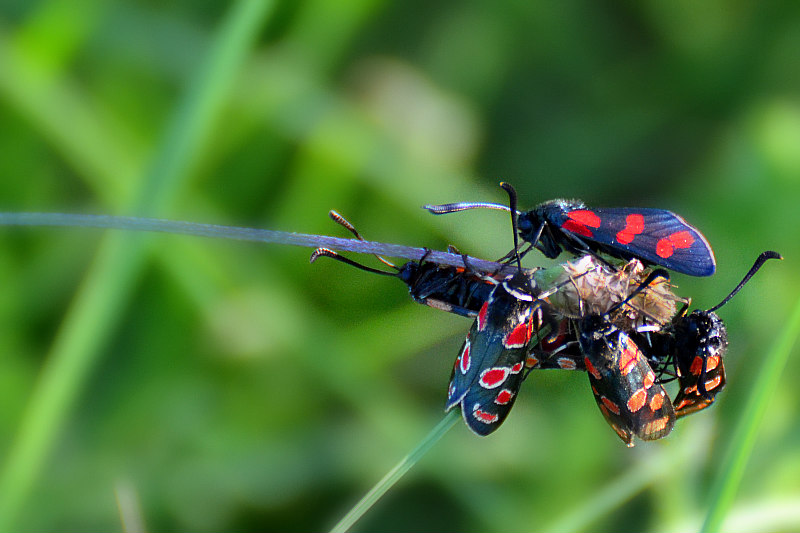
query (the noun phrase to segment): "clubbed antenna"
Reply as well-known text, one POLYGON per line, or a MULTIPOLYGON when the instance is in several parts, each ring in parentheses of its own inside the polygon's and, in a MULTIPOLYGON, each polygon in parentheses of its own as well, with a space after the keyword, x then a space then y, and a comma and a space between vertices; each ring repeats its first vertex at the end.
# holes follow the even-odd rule
MULTIPOLYGON (((365 240, 350 222, 335 210, 329 210, 329 217, 334 221, 352 233, 359 241, 365 241, 365 240)), ((375 254, 375 257, 380 261, 391 268, 398 269, 395 265, 379 255, 375 254)))
POLYGON ((425 205, 421 207, 426 210, 435 215, 439 215, 462 211, 471 209, 482 208, 506 211, 510 211, 509 207, 501 204, 482 202, 460 202, 456 203, 435 205, 425 205))
POLYGON ((501 182, 500 187, 504 189, 509 195, 509 211, 511 215, 512 229, 514 244, 514 249, 513 251, 519 270, 522 271, 521 260, 519 252, 518 227, 517 220, 518 213, 517 208, 517 197, 515 189, 509 184, 505 182, 501 182))
POLYGON ((765 251, 760 254, 751 268, 738 285, 732 290, 730 294, 726 297, 718 304, 707 311, 709 312, 713 312, 719 309, 735 296, 768 259, 783 259, 781 255, 773 251, 765 251))
POLYGON ((398 273, 396 272, 379 270, 365 265, 345 257, 327 248, 321 248, 314 249, 308 262, 313 263, 320 257, 328 257, 347 264, 362 270, 365 271, 377 274, 389 276, 398 277, 398 273))

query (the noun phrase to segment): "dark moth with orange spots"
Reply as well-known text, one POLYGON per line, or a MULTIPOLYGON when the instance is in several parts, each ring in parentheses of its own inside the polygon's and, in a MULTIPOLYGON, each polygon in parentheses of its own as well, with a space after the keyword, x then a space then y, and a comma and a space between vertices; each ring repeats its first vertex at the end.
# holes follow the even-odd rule
POLYGON ((703 410, 713 403, 717 394, 722 391, 726 384, 723 357, 728 348, 727 329, 721 318, 713 312, 696 310, 689 314, 677 317, 673 325, 661 332, 645 336, 634 335, 638 342, 648 353, 662 361, 671 362, 678 377, 679 388, 673 403, 678 418, 703 410))
POLYGON ((629 335, 609 322, 606 316, 592 315, 580 321, 580 331, 579 340, 594 397, 605 419, 621 439, 631 448, 634 436, 644 440, 655 440, 665 437, 673 428, 676 418, 675 412, 669 397, 650 365, 647 358, 633 341, 629 335))
POLYGON ((782 259, 781 255, 773 251, 765 251, 760 254, 750 269, 738 285, 718 304, 707 310, 695 310, 687 314, 685 307, 676 317, 673 322, 658 332, 644 335, 635 332, 632 334, 638 343, 650 355, 651 359, 672 366, 678 378, 679 388, 673 403, 678 418, 703 410, 713 403, 717 394, 726 386, 726 380, 723 357, 728 347, 727 329, 723 321, 715 312, 733 298, 768 259, 782 259))

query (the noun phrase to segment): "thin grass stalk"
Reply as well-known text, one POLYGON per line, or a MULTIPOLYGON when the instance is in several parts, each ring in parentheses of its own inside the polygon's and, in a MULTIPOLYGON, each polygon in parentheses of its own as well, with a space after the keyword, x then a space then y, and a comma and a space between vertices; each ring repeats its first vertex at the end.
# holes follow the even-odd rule
MULTIPOLYGON (((418 260, 425 256, 426 261, 459 267, 465 266, 463 256, 445 252, 433 251, 423 248, 318 235, 251 228, 198 223, 150 218, 103 215, 87 215, 58 213, 0 212, 0 226, 30 226, 85 227, 180 234, 287 245, 313 247, 325 247, 337 250, 418 260)), ((475 270, 492 273, 509 270, 509 266, 468 256, 468 265, 475 270)))
POLYGON ((387 492, 436 444, 442 437, 449 430, 456 424, 460 417, 460 410, 454 409, 449 412, 417 446, 394 467, 369 491, 362 498, 331 530, 331 533, 343 533, 347 531, 387 492))
MULTIPOLYGON (((442 420, 419 444, 380 480, 349 512, 331 529, 331 533, 342 533, 348 530, 390 489, 422 458, 461 417, 461 409, 455 407, 442 420)), ((549 328, 542 329, 530 340, 533 344, 546 338, 550 332, 549 328)))
POLYGON ((799 301, 777 340, 765 357, 746 404, 732 437, 719 474, 712 488, 710 505, 701 532, 706 533, 715 533, 721 530, 724 521, 732 507, 768 408, 781 377, 784 368, 800 333, 800 301, 799 301))

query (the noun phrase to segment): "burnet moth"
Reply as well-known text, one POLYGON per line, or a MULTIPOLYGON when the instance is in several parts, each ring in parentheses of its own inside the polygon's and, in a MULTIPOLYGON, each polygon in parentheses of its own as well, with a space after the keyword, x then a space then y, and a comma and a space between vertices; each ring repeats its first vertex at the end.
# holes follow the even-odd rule
POLYGON ((634 334, 639 344, 650 354, 651 358, 665 362, 675 368, 680 388, 673 403, 678 418, 708 408, 714 401, 716 395, 726 386, 726 380, 723 359, 728 347, 727 330, 723 321, 715 312, 734 297, 768 259, 782 259, 781 255, 773 251, 766 251, 761 253, 751 268, 738 285, 717 305, 707 310, 695 310, 687 314, 685 306, 671 324, 660 331, 646 334, 634 334))
MULTIPOLYGON (((610 313, 589 315, 579 321, 579 342, 594 398, 605 419, 627 446, 633 447, 635 437, 645 440, 655 440, 667 436, 674 426, 676 415, 670 399, 646 357, 628 333, 620 329, 609 320, 610 313)), ((660 269, 653 272, 643 284, 641 288, 657 277, 667 277, 666 272, 660 269)))
MULTIPOLYGON (((425 256, 419 261, 409 261, 398 267, 378 255, 379 260, 394 270, 392 271, 379 270, 362 264, 347 258, 327 248, 318 248, 311 255, 310 262, 314 262, 320 257, 328 257, 350 265, 365 271, 381 275, 396 277, 405 283, 413 300, 418 303, 441 310, 468 317, 475 317, 482 306, 487 300, 498 281, 490 276, 482 275, 465 268, 442 265, 426 261, 425 256)), ((364 240, 352 224, 335 211, 329 211, 330 218, 345 228, 360 240, 364 240)), ((459 253, 454 248, 450 247, 451 253, 459 253)))
MULTIPOLYGON (((397 277, 406 283, 414 300, 425 305, 466 316, 475 316, 475 321, 457 358, 449 384, 446 411, 461 404, 463 417, 469 428, 479 435, 488 435, 500 426, 515 402, 517 393, 524 378, 525 360, 534 331, 538 332, 544 323, 548 323, 551 329, 559 327, 549 321, 542 308, 544 302, 538 298, 531 271, 523 271, 518 261, 516 274, 503 277, 479 274, 468 269, 437 265, 433 263, 410 261, 399 268, 382 258, 378 258, 395 271, 383 271, 360 264, 325 248, 319 248, 311 255, 311 262, 322 256, 332 258, 369 272, 397 277)), ((336 212, 330 212, 331 218, 356 236, 362 238, 352 225, 336 212)))
POLYGON ((517 241, 516 198, 510 193, 512 227, 515 244, 514 253, 518 272, 505 278, 497 284, 480 310, 456 359, 451 376, 445 410, 449 411, 457 406, 461 407, 462 417, 469 428, 478 435, 485 436, 497 430, 508 415, 515 402, 525 375, 525 362, 534 333, 537 338, 541 337, 540 331, 546 323, 550 325, 549 331, 557 331, 559 326, 554 322, 544 299, 559 288, 543 293, 539 290, 533 278, 533 271, 524 271, 519 260, 517 241))
MULTIPOLYGON (((625 260, 637 258, 647 264, 654 264, 677 272, 695 276, 709 276, 714 274, 716 266, 713 250, 703 235, 681 217, 670 211, 651 208, 590 208, 580 201, 559 199, 542 203, 530 211, 518 213, 519 234, 522 239, 541 251, 547 258, 556 258, 563 251, 578 255, 589 253, 597 254, 602 253, 625 260)), ((443 205, 427 205, 422 207, 434 214, 444 214, 476 208, 486 208, 508 211, 509 207, 499 204, 480 202, 463 202, 443 205)), ((513 187, 505 182, 500 185, 512 194, 513 187)))

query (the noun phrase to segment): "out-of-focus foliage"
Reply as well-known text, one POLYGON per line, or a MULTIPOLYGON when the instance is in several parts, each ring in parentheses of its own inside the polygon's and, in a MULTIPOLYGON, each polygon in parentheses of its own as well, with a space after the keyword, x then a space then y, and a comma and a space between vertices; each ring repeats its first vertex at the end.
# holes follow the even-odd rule
MULTIPOLYGON (((796 2, 405 2, 307 0, 276 3, 258 12, 258 34, 239 63, 203 79, 210 55, 236 43, 222 28, 239 5, 219 2, 5 1, 0 10, 0 210, 136 214, 344 236, 325 214, 335 207, 371 239, 443 249, 449 242, 477 257, 499 257, 512 245, 506 215, 479 211, 432 218, 419 205, 464 200, 505 201, 498 180, 516 185, 523 208, 553 197, 579 197, 591 205, 640 205, 672 209, 702 229, 716 250, 719 273, 707 280, 675 275, 678 292, 706 309, 727 294, 762 249, 778 249, 787 260, 769 265, 720 313, 729 325, 728 387, 712 409, 680 421, 668 439, 626 449, 606 425, 593 401, 585 375, 555 371, 531 374, 506 425, 489 438, 477 438, 459 423, 355 528, 366 531, 681 531, 697 528, 707 510, 709 488, 762 358, 800 293, 797 258, 800 251, 800 5, 796 2), (169 141, 200 138, 184 162, 183 179, 149 205, 136 205, 180 148, 169 141), (200 132, 180 110, 195 109, 186 96, 220 85, 223 102, 200 132)), ((31 420, 31 406, 87 285, 104 234, 94 230, 0 228, 0 475, 3 493, 20 499, 10 524, 17 530, 120 530, 115 494, 133 496, 149 531, 310 531, 330 527, 441 418, 450 367, 470 322, 411 303, 401 283, 321 260, 309 267, 307 250, 162 235, 148 238, 126 290, 120 289, 111 320, 82 325, 76 334, 95 348, 83 375, 58 420, 31 420), (21 427, 56 426, 42 450, 32 450, 32 486, 6 486, 21 427)), ((793 357, 785 371, 725 530, 795 530, 800 528, 799 358, 793 357)))

